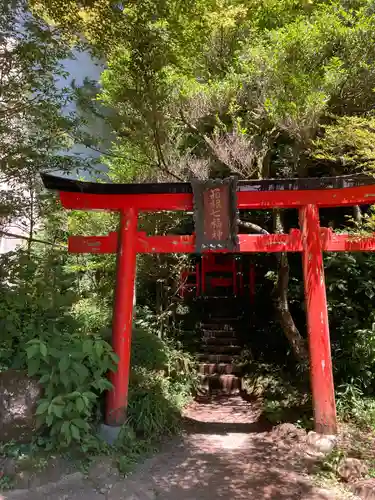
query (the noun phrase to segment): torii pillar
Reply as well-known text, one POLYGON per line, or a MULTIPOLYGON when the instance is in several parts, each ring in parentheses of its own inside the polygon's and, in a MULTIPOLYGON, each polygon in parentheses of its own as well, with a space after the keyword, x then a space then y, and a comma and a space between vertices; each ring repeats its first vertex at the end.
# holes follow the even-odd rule
POLYGON ((136 258, 138 211, 134 208, 129 208, 120 212, 120 221, 118 233, 117 263, 116 274, 116 283, 114 303, 112 334, 112 346, 119 359, 117 371, 110 373, 110 379, 113 385, 113 389, 107 392, 106 419, 106 425, 118 427, 126 423, 126 412, 128 404, 128 392, 130 368, 133 311, 136 267, 136 258))
POLYGON ((302 255, 308 334, 310 361, 310 376, 314 405, 314 413, 315 431, 320 433, 333 435, 337 433, 337 424, 330 341, 327 304, 321 239, 320 234, 319 211, 317 205, 310 204, 301 207, 299 213, 302 232, 302 255))

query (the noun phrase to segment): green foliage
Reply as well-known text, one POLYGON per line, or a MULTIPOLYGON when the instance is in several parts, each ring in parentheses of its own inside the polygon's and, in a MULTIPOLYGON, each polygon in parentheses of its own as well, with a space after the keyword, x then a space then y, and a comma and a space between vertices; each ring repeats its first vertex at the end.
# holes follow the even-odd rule
POLYGON ((263 403, 263 414, 269 422, 275 425, 284 422, 292 422, 309 430, 313 425, 311 401, 309 395, 308 380, 299 374, 291 372, 284 367, 277 366, 276 363, 259 363, 258 361, 249 359, 245 351, 242 357, 242 369, 244 370, 243 387, 246 391, 249 397, 256 399, 260 398, 263 403))
POLYGON ((20 251, 16 253, 9 253, 1 256, 0 303, 0 320, 3 333, 0 344, 0 361, 4 367, 21 368, 25 367, 26 360, 25 345, 28 341, 36 337, 46 339, 58 334, 74 331, 78 324, 70 313, 71 305, 77 298, 75 287, 75 277, 64 270, 66 256, 53 251, 43 256, 34 255, 30 259, 27 253, 20 251))
POLYGON ((374 321, 373 298, 375 294, 375 259, 373 254, 356 254, 330 254, 326 256, 326 278, 332 342, 332 350, 334 362, 335 376, 338 383, 352 384, 364 391, 367 395, 375 393, 375 332, 373 328, 374 321))
POLYGON ((130 383, 128 417, 127 423, 137 436, 148 442, 152 442, 159 438, 166 433, 175 433, 179 427, 181 409, 190 399, 191 395, 196 387, 197 379, 194 359, 171 340, 161 339, 141 321, 144 328, 135 328, 133 333, 132 350, 132 370, 130 383))
MULTIPOLYGON (((179 411, 181 407, 178 391, 182 387, 163 375, 163 373, 152 372, 148 372, 143 369, 133 369, 132 378, 129 395, 128 420, 129 423, 137 434, 155 439, 166 433, 174 433, 177 431, 179 422, 179 411)), ((182 393, 180 398, 187 398, 187 394, 182 393)))
POLYGON ((313 142, 312 155, 315 161, 324 162, 334 165, 343 173, 363 172, 372 174, 374 170, 375 152, 374 148, 375 130, 375 122, 373 118, 369 118, 353 116, 345 116, 333 120, 331 124, 324 126, 324 135, 313 142))
POLYGON ((39 172, 49 170, 65 170, 80 166, 84 166, 88 163, 73 155, 65 155, 80 124, 73 112, 69 114, 64 111, 74 98, 74 93, 64 82, 68 75, 63 67, 62 60, 73 57, 69 42, 57 27, 51 28, 39 15, 31 16, 25 0, 3 0, 0 21, 0 93, 3 97, 0 112, 0 147, 2 152, 0 160, 0 211, 2 226, 11 221, 15 217, 22 217, 23 230, 29 229, 31 237, 48 207, 48 196, 41 192, 39 172))
POLYGON ((117 360, 110 346, 99 337, 92 336, 86 339, 79 335, 59 335, 57 331, 55 336, 44 342, 38 339, 30 340, 26 345, 29 376, 39 376, 39 382, 44 390, 44 396, 39 402, 36 412, 39 426, 47 426, 50 439, 49 447, 66 447, 72 444, 80 444, 83 450, 90 445, 92 433, 90 424, 98 398, 103 391, 111 389, 111 385, 106 376, 108 372, 116 369, 117 360))
POLYGON ((375 402, 374 398, 365 397, 364 392, 357 386, 353 384, 343 384, 337 388, 337 410, 341 419, 346 422, 352 422, 359 426, 362 429, 370 429, 375 430, 375 402))
MULTIPOLYGON (((132 366, 137 367, 143 367, 147 370, 162 370, 166 366, 167 360, 167 354, 165 351, 165 342, 158 337, 154 331, 150 331, 147 327, 143 326, 143 328, 137 327, 133 329, 132 348, 131 358, 132 366)), ((139 320, 137 322, 139 325, 139 320)))
MULTIPOLYGON (((194 9, 201 12, 201 23, 196 23, 194 10, 181 12, 177 21, 174 1, 164 2, 157 17, 147 0, 114 15, 109 22, 119 36, 117 45, 107 44, 100 47, 109 57, 109 65, 102 78, 104 102, 116 111, 118 138, 116 154, 119 168, 144 175, 136 165, 141 161, 157 175, 174 173, 179 176, 204 175, 203 160, 219 162, 221 167, 240 174, 256 176, 304 175, 305 155, 329 112, 344 115, 371 111, 374 98, 373 48, 375 18, 369 2, 361 2, 349 8, 338 2, 280 2, 254 3, 251 7, 245 2, 199 2, 194 9), (135 24, 124 26, 124 16, 130 16, 135 24), (278 160, 270 167, 269 154, 278 160)), ((101 32, 100 23, 91 17, 87 22, 88 29, 101 32)), ((371 119, 364 115, 362 124, 371 128, 371 119)), ((101 22, 106 11, 99 8, 101 22)), ((361 145, 355 144, 353 156, 361 145)), ((338 151, 334 158, 336 164, 339 156, 338 151)), ((115 158, 111 164, 117 169, 115 158)))
POLYGON ((22 252, 2 256, 3 265, 3 275, 0 284, 0 318, 3 334, 1 342, 1 357, 2 369, 9 367, 22 369, 27 368, 30 376, 38 378, 44 392, 37 409, 38 421, 42 438, 40 442, 50 448, 65 447, 71 444, 78 444, 83 448, 92 447, 97 443, 92 438, 95 412, 99 409, 100 395, 111 386, 107 379, 107 372, 116 368, 116 359, 109 344, 96 334, 103 322, 102 316, 97 314, 92 317, 88 312, 84 313, 76 305, 82 305, 76 292, 76 277, 67 270, 67 257, 53 251, 33 258, 22 252))
POLYGON ((91 297, 86 297, 79 300, 72 305, 71 314, 79 326, 79 331, 84 334, 90 334, 101 333, 102 335, 106 335, 106 333, 111 324, 112 318, 112 309, 109 304, 94 295, 91 297))
MULTIPOLYGON (((45 393, 37 406, 39 432, 37 443, 48 449, 64 448, 75 445, 86 451, 96 451, 101 446, 95 435, 95 427, 100 411, 102 393, 112 387, 107 378, 108 371, 116 369, 116 358, 110 346, 99 333, 110 325, 111 308, 104 302, 100 305, 98 292, 91 294, 91 298, 86 297, 87 289, 75 272, 71 271, 71 258, 54 250, 37 255, 20 252, 2 256, 2 274, 0 282, 0 317, 3 334, 0 347, 2 370, 10 367, 27 368, 30 376, 38 378, 45 393), (78 280, 82 286, 77 287, 78 280)), ((132 343, 132 372, 129 399, 129 425, 137 436, 150 443, 165 433, 173 432, 178 428, 179 412, 188 399, 196 383, 194 362, 191 356, 187 355, 173 341, 159 338, 154 315, 140 310, 134 331, 132 343)), ((138 453, 135 446, 131 453, 138 453)), ((140 449, 147 449, 143 443, 140 449)), ((113 278, 109 273, 108 280, 113 278)))

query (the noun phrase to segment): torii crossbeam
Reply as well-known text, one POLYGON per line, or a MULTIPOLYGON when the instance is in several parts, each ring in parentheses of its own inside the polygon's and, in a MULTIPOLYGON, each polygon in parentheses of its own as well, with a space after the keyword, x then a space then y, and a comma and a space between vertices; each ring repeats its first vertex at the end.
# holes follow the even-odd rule
MULTIPOLYGON (((319 208, 371 204, 375 202, 375 179, 365 176, 349 176, 334 178, 292 179, 257 181, 239 181, 237 187, 237 209, 250 209, 295 208, 299 210, 300 230, 294 229, 288 234, 254 235, 240 234, 237 252, 302 252, 309 345, 311 381, 314 413, 315 431, 334 435, 337 431, 337 426, 323 261, 323 251, 375 251, 375 236, 365 237, 346 234, 336 234, 327 228, 319 227, 319 208)), ((184 211, 193 209, 192 186, 188 183, 127 184, 95 183, 84 182, 43 174, 42 179, 47 188, 59 191, 63 208, 79 210, 106 210, 120 212, 119 230, 104 236, 69 236, 69 251, 73 253, 117 253, 117 272, 112 334, 112 346, 119 358, 118 370, 110 376, 114 388, 108 393, 106 413, 107 425, 120 426, 125 422, 128 396, 134 285, 137 253, 195 253, 195 235, 182 235, 150 236, 137 231, 138 213, 152 211, 184 211)))

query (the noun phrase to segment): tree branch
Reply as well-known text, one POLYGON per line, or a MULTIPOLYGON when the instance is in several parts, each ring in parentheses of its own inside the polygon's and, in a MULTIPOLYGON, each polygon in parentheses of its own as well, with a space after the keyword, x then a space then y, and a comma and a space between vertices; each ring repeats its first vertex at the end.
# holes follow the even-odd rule
POLYGON ((238 225, 247 229, 249 229, 253 232, 258 234, 262 234, 266 235, 270 234, 269 232, 264 229, 260 226, 249 221, 244 221, 240 219, 238 219, 238 225))
POLYGON ((179 110, 180 117, 182 121, 189 130, 193 133, 197 135, 205 142, 209 149, 212 155, 220 162, 225 165, 228 169, 232 170, 231 166, 225 163, 217 154, 215 150, 215 146, 213 142, 207 135, 200 132, 196 126, 187 121, 183 113, 182 109, 179 110))
POLYGON ((27 236, 19 235, 12 233, 6 231, 0 230, 0 235, 6 236, 9 237, 16 239, 20 239, 25 240, 29 242, 33 242, 48 245, 63 250, 67 250, 67 246, 54 243, 34 238, 29 237, 27 236))
MULTIPOLYGON (((110 158, 116 158, 123 159, 134 162, 141 165, 145 165, 142 161, 130 156, 117 154, 110 152, 101 151, 100 149, 92 145, 81 142, 84 146, 92 150, 110 158)), ((182 178, 170 171, 163 163, 162 167, 158 162, 150 160, 151 164, 156 167, 160 170, 181 182, 186 182, 182 178)), ((71 138, 75 139, 73 135, 68 134, 71 138)))
MULTIPOLYGON (((305 341, 301 335, 295 323, 289 308, 288 292, 289 282, 289 266, 288 257, 286 252, 276 253, 276 257, 278 266, 277 275, 277 280, 274 287, 274 295, 276 309, 279 316, 279 320, 283 330, 291 346, 296 358, 301 364, 301 366, 306 367, 308 363, 308 353, 305 341)), ((284 234, 284 226, 280 209, 274 209, 273 214, 274 230, 276 234, 284 234)))

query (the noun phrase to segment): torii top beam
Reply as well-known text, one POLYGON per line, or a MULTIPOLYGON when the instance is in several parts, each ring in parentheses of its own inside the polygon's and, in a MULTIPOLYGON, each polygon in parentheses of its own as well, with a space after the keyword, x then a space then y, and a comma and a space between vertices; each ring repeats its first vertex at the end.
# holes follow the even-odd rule
MULTIPOLYGON (((347 206, 361 204, 371 204, 375 202, 375 178, 364 175, 339 177, 256 180, 242 180, 238 182, 237 191, 237 209, 297 208, 305 205, 312 204, 322 207, 347 206)), ((100 183, 80 181, 46 174, 42 174, 42 179, 46 188, 59 191, 62 204, 65 208, 83 210, 101 210, 120 211, 131 207, 141 211, 166 211, 193 210, 193 197, 191 183, 156 183, 134 184, 100 183)))

